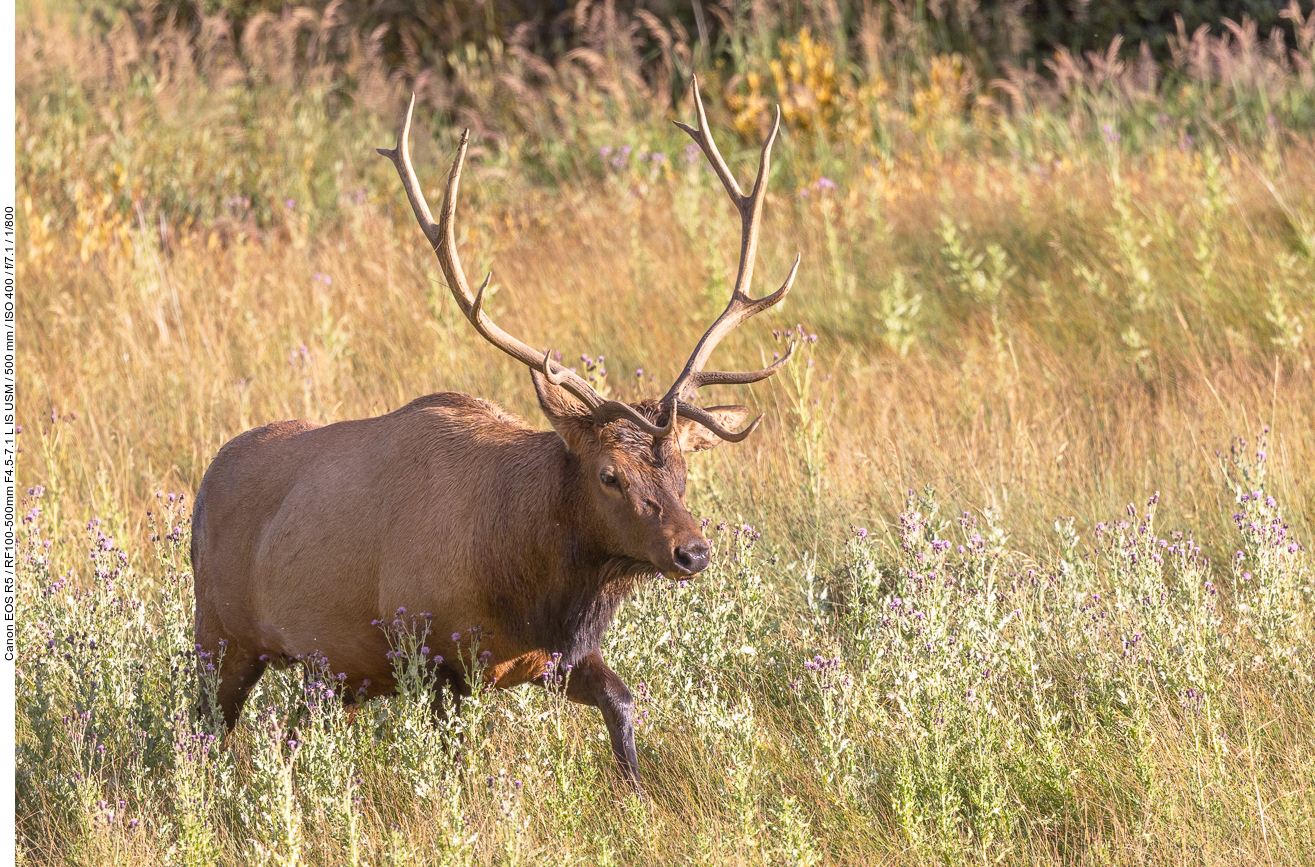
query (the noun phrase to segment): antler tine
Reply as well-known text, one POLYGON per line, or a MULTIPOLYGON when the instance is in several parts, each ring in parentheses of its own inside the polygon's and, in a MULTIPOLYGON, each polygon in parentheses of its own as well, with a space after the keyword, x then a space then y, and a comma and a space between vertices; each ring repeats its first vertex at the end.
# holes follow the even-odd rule
POLYGON ((588 407, 600 424, 619 419, 626 419, 656 437, 668 436, 675 428, 676 404, 671 401, 667 426, 661 427, 653 424, 629 405, 619 401, 605 399, 584 379, 572 371, 552 361, 547 351, 541 359, 537 351, 500 328, 483 309, 484 294, 491 280, 491 271, 473 296, 457 255, 455 232, 455 212, 460 179, 469 140, 469 129, 464 131, 450 172, 438 223, 434 221, 414 171, 409 154, 409 134, 415 101, 413 93, 394 149, 378 148, 377 152, 391 160, 395 166, 420 227, 433 248, 450 289, 463 313, 481 335, 497 348, 536 371, 541 371, 551 382, 564 388, 588 407))
POLYGON ((680 415, 698 422, 723 440, 737 443, 747 438, 757 428, 763 417, 759 415, 745 428, 741 431, 733 433, 722 428, 708 412, 697 406, 681 403, 678 410, 680 415))
POLYGON ((651 423, 626 403, 614 400, 607 401, 594 411, 594 417, 601 424, 620 419, 628 420, 656 438, 662 438, 670 435, 675 429, 678 410, 682 408, 674 398, 666 402, 667 410, 667 425, 660 427, 651 423))
MULTIPOLYGON (((780 127, 780 110, 778 106, 773 127, 763 146, 757 176, 751 193, 745 196, 714 143, 708 124, 696 77, 693 84, 698 129, 677 121, 678 126, 689 134, 705 153, 741 216, 742 226, 742 243, 736 279, 728 306, 697 343, 693 353, 666 395, 683 400, 692 390, 706 384, 755 382, 774 374, 791 355, 768 367, 752 373, 703 372, 703 367, 723 337, 748 318, 779 303, 791 288, 800 263, 798 255, 785 281, 776 292, 759 299, 750 298, 747 288, 751 285, 770 164, 770 153, 780 127)), ((692 418, 685 410, 686 404, 680 404, 681 413, 692 418)))
POLYGON ((725 384, 751 384, 768 378, 776 373, 791 360, 795 349, 795 344, 792 342, 783 356, 765 368, 755 371, 741 372, 703 371, 692 373, 688 384, 691 390, 697 389, 706 385, 725 384))
MULTIPOLYGON (((698 128, 695 129, 680 121, 674 121, 675 125, 689 134, 705 153, 733 201, 740 207, 744 196, 737 181, 722 157, 711 135, 707 122, 706 115, 698 85, 697 76, 692 76, 692 83, 698 128)), ((775 136, 774 129, 771 137, 775 136)))
MULTIPOLYGON (((390 159, 398 170, 403 186, 416 217, 423 231, 433 247, 437 248, 439 241, 439 227, 435 223, 411 164, 409 153, 409 134, 415 102, 415 95, 413 92, 398 137, 397 144, 394 149, 376 148, 376 152, 390 159)), ((458 157, 457 166, 463 161, 468 134, 463 134, 458 157)), ((459 176, 459 168, 454 166, 454 173, 459 176)), ((463 290, 467 289, 463 281, 463 290)))

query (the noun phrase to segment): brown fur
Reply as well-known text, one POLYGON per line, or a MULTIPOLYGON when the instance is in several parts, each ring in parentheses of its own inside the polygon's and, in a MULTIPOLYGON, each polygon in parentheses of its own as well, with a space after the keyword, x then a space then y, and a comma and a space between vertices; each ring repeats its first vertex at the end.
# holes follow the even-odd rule
MULTIPOLYGON (((461 394, 432 394, 384 416, 327 425, 298 420, 273 424, 240 434, 221 449, 204 476, 195 504, 192 554, 196 592, 196 640, 201 651, 222 654, 219 703, 229 726, 235 724, 246 695, 268 665, 322 654, 333 673, 344 672, 348 694, 381 695, 394 690, 386 634, 373 621, 390 621, 399 609, 432 615, 429 645, 440 656, 439 677, 459 692, 467 690, 453 637, 479 626, 480 650, 491 652, 485 676, 502 688, 542 680, 544 666, 554 652, 573 667, 568 696, 601 707, 624 775, 637 785, 630 693, 602 660, 598 646, 617 609, 643 576, 661 572, 676 577, 699 571, 707 565, 708 544, 684 504, 686 466, 682 450, 699 450, 719 441, 683 418, 677 436, 656 440, 626 420, 599 427, 574 398, 535 374, 536 393, 556 432, 540 432, 490 403, 461 394)), ((742 406, 710 409, 725 424, 738 424, 748 413, 742 406)), ((649 401, 636 407, 652 420, 663 411, 649 401)))

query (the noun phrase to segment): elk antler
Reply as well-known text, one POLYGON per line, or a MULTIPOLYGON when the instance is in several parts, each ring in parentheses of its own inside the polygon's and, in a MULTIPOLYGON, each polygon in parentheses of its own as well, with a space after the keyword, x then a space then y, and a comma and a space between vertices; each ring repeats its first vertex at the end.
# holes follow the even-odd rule
POLYGON ((541 358, 535 350, 497 326, 483 310, 483 296, 492 276, 490 272, 473 296, 457 256, 454 225, 457 192, 470 132, 464 130, 450 174, 438 224, 434 222, 409 157, 409 132, 415 101, 413 94, 393 149, 376 149, 394 163, 419 225, 429 241, 462 312, 487 341, 577 397, 601 424, 624 418, 658 439, 674 432, 678 415, 695 421, 726 441, 739 442, 752 433, 761 420, 761 415, 740 432, 728 432, 705 410, 684 401, 689 394, 707 384, 749 384, 772 376, 793 357, 793 342, 783 357, 762 370, 743 372, 703 371, 704 365, 724 336, 748 318, 779 303, 790 290, 801 260, 798 255, 784 283, 772 294, 755 300, 746 293, 751 284, 772 148, 780 123, 780 109, 762 151, 758 173, 752 192, 746 197, 720 154, 709 131, 696 77, 693 82, 698 129, 676 122, 702 148, 742 218, 742 239, 737 275, 729 305, 698 342, 684 368, 660 403, 667 409, 665 426, 656 426, 625 402, 604 399, 589 383, 573 371, 553 362, 548 351, 541 358))
POLYGON ((737 276, 728 306, 699 341, 681 373, 663 398, 663 402, 676 401, 677 413, 697 421, 722 438, 736 442, 749 435, 761 419, 761 415, 739 434, 730 434, 716 425, 708 415, 697 407, 683 402, 696 388, 712 384, 747 384, 770 377, 789 361, 794 351, 793 342, 783 357, 764 369, 748 372, 703 371, 703 367, 723 337, 748 318, 779 303, 790 290, 800 263, 798 255, 784 283, 772 294, 756 300, 746 293, 751 283, 770 163, 770 152, 779 128, 781 111, 778 106, 774 125, 763 146, 757 178, 750 194, 745 195, 721 155, 710 133, 696 77, 692 83, 697 117, 697 130, 677 120, 676 125, 688 133, 704 152, 741 216, 742 238, 737 276))
POLYGON ((586 405, 600 424, 620 419, 628 420, 655 437, 664 437, 675 431, 678 398, 670 396, 662 401, 668 409, 666 426, 655 425, 629 405, 621 401, 604 399, 587 381, 572 371, 552 361, 548 352, 543 355, 497 326, 483 309, 484 292, 491 279, 491 271, 473 296, 457 255, 454 224, 457 193, 469 137, 469 130, 464 131, 449 176, 439 221, 435 224, 411 163, 408 138, 416 98, 413 94, 393 149, 378 148, 377 152, 391 160, 395 165, 414 213, 439 261, 440 267, 464 315, 487 341, 532 369, 543 373, 549 381, 564 388, 586 405))

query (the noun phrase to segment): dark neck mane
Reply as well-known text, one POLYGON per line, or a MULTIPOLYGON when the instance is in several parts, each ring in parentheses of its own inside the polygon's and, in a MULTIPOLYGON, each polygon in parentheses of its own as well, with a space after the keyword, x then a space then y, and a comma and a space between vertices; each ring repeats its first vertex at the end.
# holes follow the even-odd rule
POLYGON ((527 473, 513 477, 509 493, 513 502, 538 506, 522 517, 534 526, 531 543, 518 550, 501 550, 491 555, 496 566, 488 571, 499 611, 508 612, 503 628, 511 631, 518 642, 561 654, 564 662, 573 665, 585 654, 597 648, 623 602, 635 592, 641 580, 658 572, 654 564, 609 552, 605 546, 606 533, 582 490, 578 462, 556 435, 536 432, 536 436, 554 437, 560 460, 544 463, 545 476, 527 473))

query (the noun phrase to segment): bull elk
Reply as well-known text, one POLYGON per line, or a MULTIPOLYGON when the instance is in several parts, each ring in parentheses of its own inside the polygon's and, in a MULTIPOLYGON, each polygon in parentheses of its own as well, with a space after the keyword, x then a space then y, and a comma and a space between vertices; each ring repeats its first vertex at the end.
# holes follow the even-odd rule
POLYGON ((603 398, 585 379, 498 327, 482 306, 488 278, 472 293, 458 257, 454 228, 457 194, 469 133, 463 133, 436 224, 411 166, 408 143, 414 95, 393 149, 378 149, 395 164, 408 200, 463 314, 485 339, 529 368, 538 402, 554 431, 541 431, 489 402, 459 393, 430 394, 384 416, 325 425, 303 420, 275 423, 241 434, 222 447, 206 472, 195 500, 191 556, 195 578, 197 649, 221 656, 218 706, 231 729, 246 697, 267 667, 317 657, 345 676, 344 700, 388 694, 395 689, 387 635, 376 624, 400 608, 430 614, 437 678, 457 695, 469 695, 460 636, 478 625, 487 681, 502 689, 530 682, 548 685, 546 666, 555 653, 573 669, 564 689, 571 700, 600 708, 623 779, 639 788, 631 693, 600 654, 600 643, 620 604, 645 576, 689 577, 708 567, 712 548, 684 503, 687 454, 747 438, 762 416, 737 431, 750 412, 742 406, 700 407, 689 401, 702 385, 754 383, 775 374, 792 355, 754 372, 704 371, 708 358, 726 334, 748 318, 777 304, 791 288, 800 258, 778 290, 757 300, 749 295, 776 124, 764 144, 754 187, 745 195, 713 142, 695 81, 696 128, 678 123, 702 149, 741 216, 742 236, 738 271, 729 304, 698 342, 680 374, 662 398, 633 404, 603 398))

